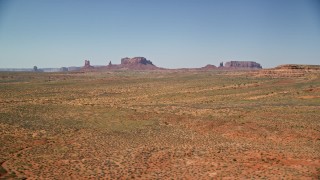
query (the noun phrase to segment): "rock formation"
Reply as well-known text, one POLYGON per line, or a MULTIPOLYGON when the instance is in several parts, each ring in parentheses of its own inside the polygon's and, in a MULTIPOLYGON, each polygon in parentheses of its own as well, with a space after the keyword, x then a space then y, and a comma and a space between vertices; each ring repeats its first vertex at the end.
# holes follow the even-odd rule
POLYGON ((152 70, 161 69, 156 66, 149 60, 148 60, 144 57, 138 57, 130 58, 126 57, 121 59, 121 64, 112 64, 110 60, 109 64, 107 66, 103 67, 104 69, 115 70, 122 70, 120 69, 127 70, 125 69, 134 70, 152 70))
POLYGON ((224 67, 229 68, 233 68, 248 69, 262 69, 262 66, 258 63, 251 61, 229 61, 231 62, 226 62, 224 67))
POLYGON ((312 73, 319 73, 320 71, 320 65, 310 65, 292 64, 283 64, 285 65, 280 65, 274 68, 266 69, 259 71, 252 72, 253 77, 254 76, 261 77, 272 77, 270 78, 278 77, 276 78, 283 77, 291 77, 289 78, 298 77, 303 77, 307 75, 305 74, 312 73))
POLYGON ((320 65, 309 65, 293 64, 283 64, 285 65, 280 65, 275 68, 275 69, 290 70, 320 70, 320 65))
POLYGON ((142 64, 146 65, 148 64, 153 65, 153 63, 149 60, 145 59, 147 58, 141 57, 136 57, 129 59, 131 58, 125 57, 127 58, 123 58, 121 59, 121 63, 122 65, 135 64, 142 64))
POLYGON ((120 63, 121 68, 133 69, 142 70, 149 70, 158 69, 151 61, 146 59, 147 58, 142 57, 138 57, 130 58, 126 57, 121 59, 121 65, 120 63))
POLYGON ((85 65, 84 63, 83 69, 90 69, 94 68, 94 67, 90 65, 90 61, 89 60, 85 60, 85 65))
POLYGON ((199 69, 206 70, 216 69, 217 67, 213 65, 209 64, 199 69))
POLYGON ((85 64, 84 67, 89 67, 90 65, 90 61, 89 60, 85 60, 85 64))

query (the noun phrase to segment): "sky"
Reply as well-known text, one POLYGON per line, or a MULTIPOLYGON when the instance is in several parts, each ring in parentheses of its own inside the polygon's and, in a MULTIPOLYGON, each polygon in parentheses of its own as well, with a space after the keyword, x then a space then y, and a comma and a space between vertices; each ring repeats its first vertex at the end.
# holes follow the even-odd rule
POLYGON ((55 67, 82 66, 87 58, 94 65, 107 65, 111 60, 113 64, 119 64, 121 58, 141 56, 146 57, 159 67, 176 68, 202 67, 208 64, 219 65, 219 63, 233 60, 258 62, 265 68, 270 68, 282 64, 320 64, 320 0, 314 0, 103 0, 11 0, 0 0, 0 68, 32 68, 35 64, 38 68, 55 67))

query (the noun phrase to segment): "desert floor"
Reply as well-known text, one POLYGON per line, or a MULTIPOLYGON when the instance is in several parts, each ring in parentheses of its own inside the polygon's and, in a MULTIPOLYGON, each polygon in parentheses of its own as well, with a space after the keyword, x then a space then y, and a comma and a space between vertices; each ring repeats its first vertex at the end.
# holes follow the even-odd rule
POLYGON ((189 71, 121 71, 73 73, 0 73, 0 170, 1 178, 59 179, 94 179, 98 178, 115 179, 202 179, 238 178, 245 179, 320 179, 320 72, 300 71, 269 71, 265 70, 255 71, 189 71))

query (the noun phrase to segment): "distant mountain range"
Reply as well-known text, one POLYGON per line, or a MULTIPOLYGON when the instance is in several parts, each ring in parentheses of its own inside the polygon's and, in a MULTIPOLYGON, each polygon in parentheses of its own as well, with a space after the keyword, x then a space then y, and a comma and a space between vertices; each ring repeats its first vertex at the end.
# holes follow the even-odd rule
MULTIPOLYGON (((161 68, 156 66, 149 60, 144 57, 138 57, 130 58, 126 57, 121 59, 121 64, 112 64, 110 60, 109 65, 103 65, 95 66, 91 65, 89 60, 85 60, 84 66, 80 67, 73 66, 69 67, 53 68, 36 68, 38 67, 30 68, 0 68, 0 71, 21 72, 56 72, 79 71, 92 71, 115 70, 166 70, 166 68, 161 68)), ((203 67, 199 68, 181 68, 175 70, 202 70, 225 69, 262 69, 262 66, 258 63, 251 61, 231 61, 224 63, 222 61, 218 67, 209 64, 203 67)))

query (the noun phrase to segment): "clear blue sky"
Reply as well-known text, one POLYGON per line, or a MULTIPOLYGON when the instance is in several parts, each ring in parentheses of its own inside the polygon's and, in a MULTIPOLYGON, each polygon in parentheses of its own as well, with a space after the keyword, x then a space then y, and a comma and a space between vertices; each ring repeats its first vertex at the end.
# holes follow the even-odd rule
POLYGON ((114 63, 120 63, 120 58, 125 57, 143 56, 152 61, 157 66, 169 68, 192 67, 201 67, 207 64, 218 65, 220 61, 239 60, 255 61, 261 63, 263 67, 273 67, 280 64, 294 63, 303 64, 320 64, 320 0, 314 0, 107 0, 103 1, 75 0, 0 0, 0 68, 31 68, 35 65, 43 67, 82 66, 85 59, 89 59, 93 65, 106 65, 110 60, 114 63))

